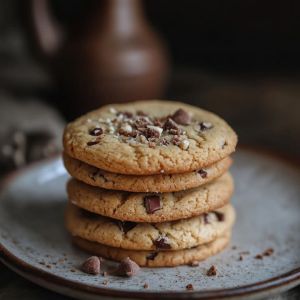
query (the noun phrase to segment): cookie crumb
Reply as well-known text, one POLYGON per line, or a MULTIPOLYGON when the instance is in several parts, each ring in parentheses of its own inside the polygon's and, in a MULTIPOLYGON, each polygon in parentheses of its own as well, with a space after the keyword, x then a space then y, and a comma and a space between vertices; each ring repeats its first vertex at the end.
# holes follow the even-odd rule
POLYGON ((192 284, 188 284, 187 286, 186 284, 186 290, 194 290, 194 288, 192 284))
POLYGON ((83 272, 88 274, 95 275, 99 274, 100 272, 100 259, 96 256, 91 256, 82 264, 81 268, 83 272))
POLYGON ((274 249, 273 248, 269 248, 265 250, 262 255, 265 256, 270 256, 274 253, 274 249))
POLYGON ((217 270, 215 266, 213 264, 208 270, 206 274, 208 276, 216 276, 217 274, 217 270))
POLYGON ((148 283, 144 283, 143 287, 144 289, 148 289, 149 287, 148 283))

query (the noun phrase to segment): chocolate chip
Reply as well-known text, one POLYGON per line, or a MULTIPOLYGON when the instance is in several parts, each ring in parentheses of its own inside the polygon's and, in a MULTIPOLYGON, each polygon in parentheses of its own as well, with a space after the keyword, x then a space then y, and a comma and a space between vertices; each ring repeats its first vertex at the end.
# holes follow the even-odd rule
POLYGON ((168 118, 164 124, 163 128, 165 129, 163 130, 169 130, 173 129, 178 130, 179 127, 178 127, 177 123, 170 118, 168 118))
POLYGON ((146 259, 150 260, 154 260, 155 258, 158 254, 157 252, 155 252, 148 254, 146 257, 146 259))
POLYGON ((148 195, 144 197, 144 205, 148 214, 152 214, 156 211, 161 209, 162 208, 161 205, 160 197, 157 195, 148 195))
POLYGON ((88 274, 96 275, 100 273, 100 259, 96 256, 91 256, 83 263, 81 267, 82 271, 88 274))
POLYGON ((88 143, 87 141, 87 146, 92 146, 98 144, 99 144, 100 141, 89 141, 88 143))
POLYGON ((215 216, 216 214, 217 219, 219 222, 223 222, 225 219, 225 215, 223 213, 216 211, 214 211, 215 216))
POLYGON ((120 230, 126 234, 128 232, 132 229, 138 225, 134 222, 127 221, 123 222, 125 221, 118 221, 120 220, 116 221, 116 223, 120 230))
POLYGON ((198 172, 202 178, 206 178, 207 176, 207 171, 203 170, 205 169, 200 169, 198 172))
POLYGON ((206 274, 208 276, 216 276, 217 274, 217 270, 215 266, 213 264, 209 269, 206 274))
POLYGON ((184 110, 182 109, 178 109, 172 116, 171 118, 178 124, 183 125, 187 125, 191 123, 191 115, 184 110))
POLYGON ((99 135, 103 134, 103 129, 99 127, 97 127, 95 128, 90 130, 89 133, 90 135, 95 136, 101 136, 99 135))
POLYGON ((201 122, 200 124, 199 122, 199 127, 201 131, 203 131, 213 128, 213 125, 209 122, 201 122))
POLYGON ((157 249, 163 250, 167 250, 171 249, 171 245, 167 243, 167 240, 163 237, 159 237, 158 239, 154 241, 154 245, 155 245, 157 249))
POLYGON ((186 290, 194 290, 194 288, 192 284, 188 284, 186 287, 186 290))
POLYGON ((135 275, 139 272, 140 268, 137 264, 128 257, 127 257, 121 261, 115 273, 120 276, 126 276, 130 277, 135 275))

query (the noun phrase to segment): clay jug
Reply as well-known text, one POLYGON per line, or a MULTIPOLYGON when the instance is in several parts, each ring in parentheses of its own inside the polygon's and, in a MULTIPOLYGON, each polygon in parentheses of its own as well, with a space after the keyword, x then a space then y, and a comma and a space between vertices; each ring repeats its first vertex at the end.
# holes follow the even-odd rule
POLYGON ((78 114, 108 103, 141 99, 150 99, 161 97, 165 89, 169 70, 167 54, 164 44, 147 22, 143 13, 141 0, 104 0, 95 2, 96 6, 92 8, 89 16, 79 20, 74 28, 63 28, 52 15, 48 0, 30 0, 31 21, 36 43, 47 60, 49 68, 60 89, 67 96, 61 102, 68 110, 78 114))

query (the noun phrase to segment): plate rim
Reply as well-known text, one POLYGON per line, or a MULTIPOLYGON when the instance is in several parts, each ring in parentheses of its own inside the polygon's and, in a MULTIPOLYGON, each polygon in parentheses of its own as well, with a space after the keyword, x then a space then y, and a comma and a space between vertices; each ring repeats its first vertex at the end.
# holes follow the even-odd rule
MULTIPOLYGON (((129 298, 136 299, 140 298, 149 299, 160 296, 160 299, 185 299, 189 298, 200 299, 225 299, 237 297, 254 295, 254 294, 267 292, 294 284, 295 286, 300 284, 300 267, 296 268, 277 276, 261 281, 256 282, 246 285, 231 288, 200 291, 161 291, 157 292, 145 291, 131 291, 111 289, 102 287, 90 286, 86 284, 69 280, 41 269, 30 264, 19 258, 10 252, 0 241, 0 260, 10 269, 10 265, 27 274, 50 282, 55 285, 64 286, 75 290, 93 295, 98 295, 122 298, 129 298)), ((41 166, 49 162, 54 161, 61 157, 61 153, 30 164, 18 170, 9 173, 0 181, 0 196, 11 183, 16 178, 36 167, 41 166)), ((291 167, 299 171, 299 165, 297 160, 285 155, 281 155, 280 152, 270 151, 269 149, 248 147, 238 147, 242 151, 255 153, 267 157, 279 160, 287 164, 291 167)))

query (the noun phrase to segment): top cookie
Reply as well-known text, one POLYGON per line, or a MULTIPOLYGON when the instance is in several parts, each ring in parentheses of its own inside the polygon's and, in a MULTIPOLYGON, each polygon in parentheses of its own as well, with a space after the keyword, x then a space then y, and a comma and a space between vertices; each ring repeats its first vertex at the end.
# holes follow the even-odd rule
POLYGON ((89 113, 77 119, 66 127, 63 140, 65 152, 71 156, 96 167, 112 172, 123 174, 146 175, 165 173, 170 174, 189 172, 212 164, 224 158, 234 151, 237 141, 237 135, 226 122, 212 113, 180 102, 151 100, 147 101, 141 101, 125 104, 116 104, 105 106, 89 113))

